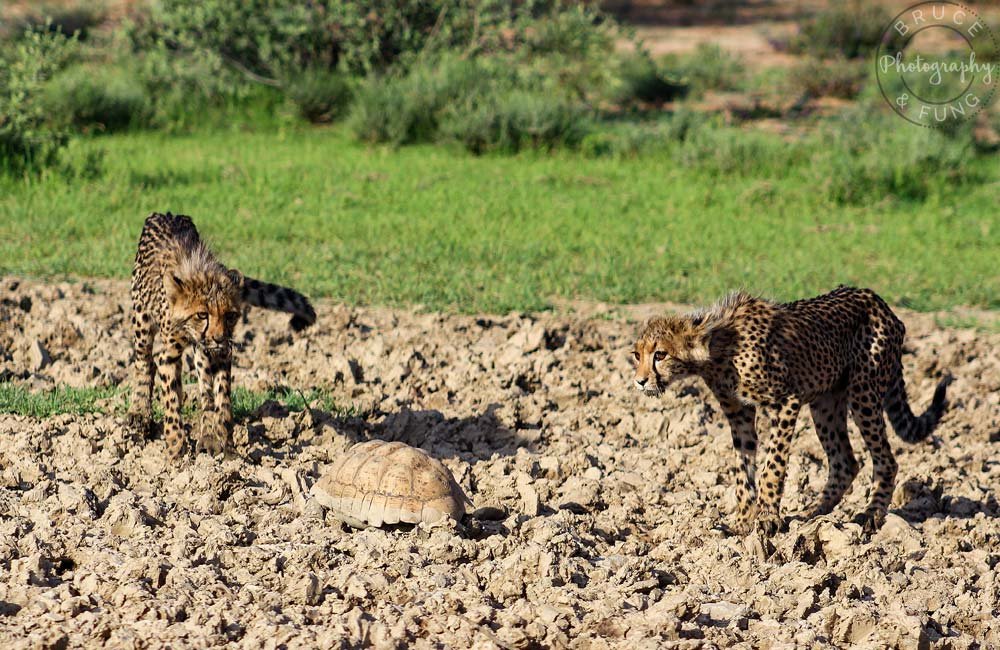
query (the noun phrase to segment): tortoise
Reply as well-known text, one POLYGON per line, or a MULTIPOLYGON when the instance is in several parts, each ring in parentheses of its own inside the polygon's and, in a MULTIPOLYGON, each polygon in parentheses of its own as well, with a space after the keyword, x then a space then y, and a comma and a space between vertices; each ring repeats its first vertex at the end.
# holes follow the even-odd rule
POLYGON ((440 462, 422 450, 397 441, 371 440, 354 445, 316 482, 311 491, 317 502, 331 510, 338 519, 356 528, 402 523, 433 523, 448 515, 458 522, 464 516, 466 504, 472 505, 448 469, 440 462))

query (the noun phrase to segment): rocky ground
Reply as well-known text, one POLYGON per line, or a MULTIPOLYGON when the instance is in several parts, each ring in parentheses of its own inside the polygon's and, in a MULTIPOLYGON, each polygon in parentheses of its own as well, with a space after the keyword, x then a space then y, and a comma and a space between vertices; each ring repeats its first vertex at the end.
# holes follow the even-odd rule
MULTIPOLYGON (((905 369, 911 399, 921 411, 945 368, 953 372, 951 410, 931 441, 909 446, 892 439, 901 468, 892 511, 881 533, 865 543, 849 518, 868 498, 870 461, 853 429, 855 448, 865 463, 855 487, 831 518, 791 523, 773 542, 775 549, 725 533, 733 512, 737 463, 722 416, 702 385, 688 381, 658 400, 631 391, 628 349, 638 319, 661 307, 607 308, 592 305, 537 315, 459 316, 319 303, 317 326, 292 337, 285 316, 254 311, 240 328, 235 384, 252 389, 328 387, 351 415, 315 409, 291 413, 270 405, 237 423, 234 452, 224 459, 190 455, 180 464, 165 461, 163 438, 137 439, 124 430, 113 398, 101 414, 38 419, 0 414, 0 645, 7 648, 118 647, 462 647, 466 648, 728 646, 1000 647, 1000 505, 1000 335, 937 327, 931 316, 903 313, 909 329, 905 369), (308 496, 310 487, 348 445, 371 437, 407 441, 442 459, 477 506, 501 509, 500 518, 387 530, 345 528, 308 496)), ((126 379, 130 350, 126 327, 127 285, 118 281, 50 284, 0 277, 0 377, 32 387, 118 385, 126 379)), ((802 415, 783 505, 790 514, 816 500, 825 479, 824 459, 807 414, 802 415)))

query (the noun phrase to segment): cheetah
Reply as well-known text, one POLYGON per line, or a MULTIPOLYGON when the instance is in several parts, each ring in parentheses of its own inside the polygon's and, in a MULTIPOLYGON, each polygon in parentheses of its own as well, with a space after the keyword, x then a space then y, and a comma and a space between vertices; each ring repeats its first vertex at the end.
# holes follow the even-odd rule
POLYGON ((824 295, 781 305, 737 291, 713 306, 688 315, 653 318, 643 326, 633 349, 636 388, 650 395, 660 394, 671 381, 688 376, 701 376, 717 399, 730 425, 733 445, 741 457, 743 479, 737 484, 738 512, 737 532, 745 534, 753 530, 770 537, 780 528, 779 507, 797 417, 802 405, 809 404, 818 437, 828 458, 828 477, 819 503, 809 516, 828 514, 839 503, 860 470, 848 437, 847 418, 849 410, 873 459, 873 492, 867 508, 854 519, 868 536, 883 524, 893 490, 897 467, 885 430, 883 409, 899 437, 910 444, 928 437, 946 410, 947 374, 939 383, 927 412, 915 417, 907 401, 901 363, 905 326, 872 290, 842 286, 824 295), (756 426, 758 416, 769 425, 769 435, 763 442, 763 465, 758 478, 756 464, 758 441, 756 426))
POLYGON ((169 459, 177 459, 181 454, 186 438, 180 412, 182 401, 182 356, 188 345, 193 345, 195 366, 199 377, 203 415, 196 434, 196 448, 214 454, 224 450, 230 438, 232 426, 231 389, 232 334, 245 304, 294 314, 289 325, 297 332, 315 322, 315 311, 306 297, 292 290, 246 277, 238 271, 224 267, 202 241, 190 216, 152 213, 145 221, 139 241, 131 282, 131 321, 135 350, 132 396, 126 422, 134 429, 145 434, 151 425, 154 380, 159 387, 164 409, 163 427, 169 459), (154 354, 154 341, 160 339, 154 354))

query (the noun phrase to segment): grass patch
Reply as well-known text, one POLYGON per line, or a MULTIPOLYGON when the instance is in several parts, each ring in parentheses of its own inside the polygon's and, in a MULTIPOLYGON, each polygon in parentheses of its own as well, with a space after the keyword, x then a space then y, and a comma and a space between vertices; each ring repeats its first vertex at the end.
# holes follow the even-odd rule
POLYGON ((853 134, 834 140, 812 137, 790 144, 779 136, 697 124, 683 140, 651 148, 650 154, 587 157, 564 151, 476 157, 456 149, 419 145, 397 149, 359 145, 341 128, 252 132, 205 132, 177 138, 153 133, 112 134, 80 142, 76 155, 105 150, 105 173, 97 179, 69 181, 55 173, 24 181, 0 180, 0 272, 38 276, 128 277, 144 216, 153 210, 189 213, 224 261, 248 274, 354 304, 418 304, 430 309, 497 312, 546 308, 554 297, 628 303, 663 300, 701 304, 741 285, 782 300, 814 295, 844 283, 873 287, 891 303, 934 311, 958 305, 1000 308, 1000 232, 996 220, 996 183, 984 179, 1000 178, 1000 158, 947 148, 948 156, 932 155, 943 137, 890 117, 876 123, 859 113, 853 134), (858 192, 845 191, 842 179, 850 176, 866 183, 858 192), (871 169, 878 172, 878 182, 864 180, 871 169))
POLYGON ((258 392, 236 387, 232 394, 232 407, 235 420, 240 420, 250 416, 266 402, 273 401, 280 403, 290 411, 295 412, 303 411, 315 402, 319 403, 318 409, 338 417, 350 417, 357 414, 353 406, 347 407, 340 406, 329 392, 321 389, 310 389, 303 391, 288 389, 272 390, 258 392))
MULTIPOLYGON (((127 408, 123 403, 110 408, 104 400, 121 396, 125 393, 125 389, 109 386, 93 388, 76 388, 61 386, 49 390, 33 391, 16 382, 0 382, 0 414, 13 414, 41 418, 64 414, 81 415, 91 413, 109 414, 127 408)), ((302 411, 315 402, 319 403, 318 408, 337 417, 350 417, 357 414, 355 408, 340 406, 329 391, 315 388, 302 391, 287 389, 281 390, 253 391, 237 387, 233 390, 232 403, 234 417, 238 422, 250 416, 267 401, 276 401, 292 412, 302 411)), ((186 401, 182 414, 186 418, 195 417, 199 411, 193 402, 186 401)), ((158 400, 154 405, 154 419, 159 420, 163 419, 158 400)), ((188 386, 186 393, 190 399, 196 386, 188 386)))
POLYGON ((116 396, 118 392, 116 388, 106 387, 81 389, 66 387, 60 387, 45 391, 29 391, 25 386, 10 382, 0 383, 0 413, 44 418, 60 414, 72 414, 76 415, 105 412, 98 405, 98 401, 116 396))

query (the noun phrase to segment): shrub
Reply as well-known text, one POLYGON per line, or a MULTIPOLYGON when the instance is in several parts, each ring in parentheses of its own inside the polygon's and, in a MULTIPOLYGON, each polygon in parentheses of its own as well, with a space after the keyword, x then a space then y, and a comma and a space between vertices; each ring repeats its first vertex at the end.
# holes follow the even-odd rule
POLYGON ((449 105, 487 95, 494 84, 499 83, 498 75, 479 62, 452 57, 446 57, 440 60, 415 66, 406 75, 398 74, 372 77, 363 83, 356 96, 350 118, 351 127, 358 139, 365 142, 399 145, 435 140, 441 112, 449 105))
POLYGON ((694 51, 682 56, 669 57, 664 61, 667 68, 675 71, 675 75, 695 93, 701 93, 707 90, 734 90, 740 86, 745 76, 745 68, 739 59, 715 44, 701 43, 694 51))
POLYGON ((541 92, 515 89, 493 93, 485 96, 471 96, 446 110, 441 120, 440 130, 443 138, 459 142, 468 150, 474 153, 496 152, 513 153, 525 148, 551 149, 561 147, 571 148, 577 146, 587 132, 588 116, 583 107, 564 98, 541 92))
POLYGON ((48 122, 46 112, 38 98, 44 83, 69 60, 75 50, 76 40, 48 31, 31 31, 0 55, 0 171, 15 174, 37 170, 57 164, 60 149, 67 143, 68 135, 64 130, 52 127, 48 122))
POLYGON ((141 124, 148 120, 150 113, 150 101, 145 89, 136 77, 121 67, 110 68, 81 65, 67 69, 53 78, 45 88, 43 102, 52 119, 79 128, 103 131, 116 131, 141 124))
POLYGON ((28 32, 46 31, 59 34, 74 35, 80 40, 86 40, 91 30, 106 19, 106 7, 100 2, 79 1, 70 3, 62 2, 55 3, 47 2, 38 3, 33 6, 29 5, 19 12, 15 10, 8 11, 0 25, 0 38, 17 38, 28 32))
MULTIPOLYGON (((799 33, 789 44, 789 50, 799 53, 810 53, 823 57, 839 55, 848 58, 873 56, 892 17, 888 10, 879 4, 855 0, 841 4, 833 4, 799 26, 799 33)), ((893 30, 889 30, 889 37, 895 39, 890 45, 894 51, 903 41, 903 37, 893 30)))
POLYGON ((600 131, 587 135, 581 143, 581 149, 584 154, 592 157, 611 156, 624 157, 656 152, 671 151, 677 152, 684 142, 693 137, 696 132, 703 128, 715 128, 720 117, 682 107, 665 118, 652 123, 632 123, 626 122, 604 126, 600 131))
POLYGON ((811 57, 797 65, 789 72, 789 82, 798 92, 814 97, 828 96, 849 99, 856 97, 860 92, 868 71, 864 64, 841 58, 823 60, 811 57))
POLYGON ((608 75, 607 60, 619 35, 614 23, 594 8, 558 0, 468 2, 464 0, 377 0, 367 3, 327 0, 304 3, 293 0, 250 0, 239 4, 230 0, 206 0, 197 4, 186 0, 163 0, 152 5, 149 13, 129 25, 127 33, 137 55, 156 48, 169 50, 174 58, 193 57, 240 72, 243 80, 283 87, 307 70, 335 70, 357 76, 403 72, 427 58, 436 58, 450 50, 477 57, 516 52, 522 66, 530 60, 552 73, 546 62, 554 63, 559 72, 559 84, 575 84, 588 90, 608 75))
POLYGON ((951 186, 974 180, 975 174, 970 164, 974 154, 968 129, 947 133, 938 129, 900 128, 896 116, 873 117, 859 109, 846 115, 823 133, 824 153, 814 167, 821 176, 820 181, 829 199, 839 204, 859 204, 879 201, 889 196, 904 200, 924 200, 930 195, 951 186))
POLYGON ((753 175, 767 177, 775 177, 789 173, 803 158, 803 147, 790 144, 772 134, 744 131, 733 128, 697 128, 691 132, 677 152, 677 159, 682 165, 696 166, 719 175, 753 175))
POLYGON ((614 86, 608 99, 614 104, 621 105, 637 102, 658 103, 671 101, 683 95, 686 90, 684 86, 668 79, 660 73, 656 65, 645 52, 637 52, 620 60, 614 86))
POLYGON ((315 123, 331 122, 341 116, 346 110, 350 102, 352 94, 351 82, 346 76, 339 73, 322 70, 310 70, 295 79, 288 86, 288 95, 296 106, 300 115, 309 121, 315 123))
POLYGON ((281 85, 289 78, 311 69, 336 69, 359 75, 385 71, 396 64, 406 68, 424 51, 471 47, 480 40, 488 47, 500 43, 499 26, 509 24, 514 13, 543 3, 529 3, 519 10, 510 2, 467 3, 462 0, 379 0, 363 3, 340 0, 321 0, 305 3, 294 0, 249 0, 245 2, 215 0, 193 3, 188 0, 164 0, 153 4, 148 15, 130 26, 128 34, 137 51, 158 43, 168 45, 177 55, 211 56, 240 71, 248 80, 281 85))

